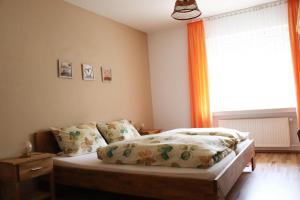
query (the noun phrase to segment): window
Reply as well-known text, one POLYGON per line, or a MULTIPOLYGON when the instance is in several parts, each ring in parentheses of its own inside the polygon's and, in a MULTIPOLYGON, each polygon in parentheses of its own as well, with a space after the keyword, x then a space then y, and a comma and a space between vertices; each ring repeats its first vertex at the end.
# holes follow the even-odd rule
POLYGON ((282 4, 276 6, 223 18, 211 20, 205 22, 206 34, 206 42, 208 62, 210 86, 211 106, 213 112, 224 111, 251 110, 264 109, 285 108, 296 107, 296 102, 292 62, 289 37, 288 22, 287 4, 282 4))

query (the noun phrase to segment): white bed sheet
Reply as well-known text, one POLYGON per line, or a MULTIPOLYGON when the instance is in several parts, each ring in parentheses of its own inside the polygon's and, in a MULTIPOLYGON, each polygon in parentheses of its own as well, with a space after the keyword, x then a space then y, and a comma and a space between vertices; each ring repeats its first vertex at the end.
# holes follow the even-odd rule
POLYGON ((93 153, 74 157, 63 157, 59 156, 54 158, 54 165, 57 166, 77 168, 91 170, 96 170, 118 172, 124 172, 124 173, 156 175, 162 176, 175 177, 197 178, 200 179, 211 180, 215 178, 236 156, 235 152, 231 152, 231 153, 218 163, 207 169, 182 168, 167 167, 157 166, 147 166, 131 165, 127 165, 107 164, 102 162, 101 160, 97 159, 97 154, 93 153))

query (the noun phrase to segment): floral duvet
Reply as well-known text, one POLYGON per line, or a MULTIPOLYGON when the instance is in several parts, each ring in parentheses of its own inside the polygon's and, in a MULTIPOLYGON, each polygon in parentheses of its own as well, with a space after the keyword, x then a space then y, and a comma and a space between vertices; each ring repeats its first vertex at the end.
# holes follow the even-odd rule
POLYGON ((232 151, 235 149, 238 143, 246 139, 246 135, 243 133, 236 130, 220 128, 210 128, 208 129, 178 129, 155 135, 150 135, 113 143, 107 146, 98 148, 97 153, 99 159, 103 160, 104 163, 117 164, 129 164, 153 166, 184 167, 182 168, 208 168, 217 163, 227 156, 232 151))

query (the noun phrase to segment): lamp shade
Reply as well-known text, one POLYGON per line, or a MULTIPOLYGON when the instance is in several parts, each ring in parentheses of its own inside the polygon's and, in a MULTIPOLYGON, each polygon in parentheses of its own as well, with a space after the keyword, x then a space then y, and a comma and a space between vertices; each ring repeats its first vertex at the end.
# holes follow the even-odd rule
POLYGON ((174 11, 171 16, 175 19, 178 20, 187 20, 196 18, 200 16, 201 15, 201 11, 199 9, 195 0, 176 0, 175 7, 174 6, 174 11))

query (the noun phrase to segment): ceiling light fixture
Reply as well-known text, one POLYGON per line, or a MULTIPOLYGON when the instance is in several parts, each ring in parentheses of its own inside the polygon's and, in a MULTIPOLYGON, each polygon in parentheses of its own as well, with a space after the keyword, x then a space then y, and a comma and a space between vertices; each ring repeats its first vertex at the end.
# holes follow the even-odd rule
POLYGON ((174 11, 171 16, 175 19, 178 20, 187 20, 196 18, 200 16, 201 15, 201 11, 199 9, 195 0, 176 0, 175 7, 174 6, 174 11))

